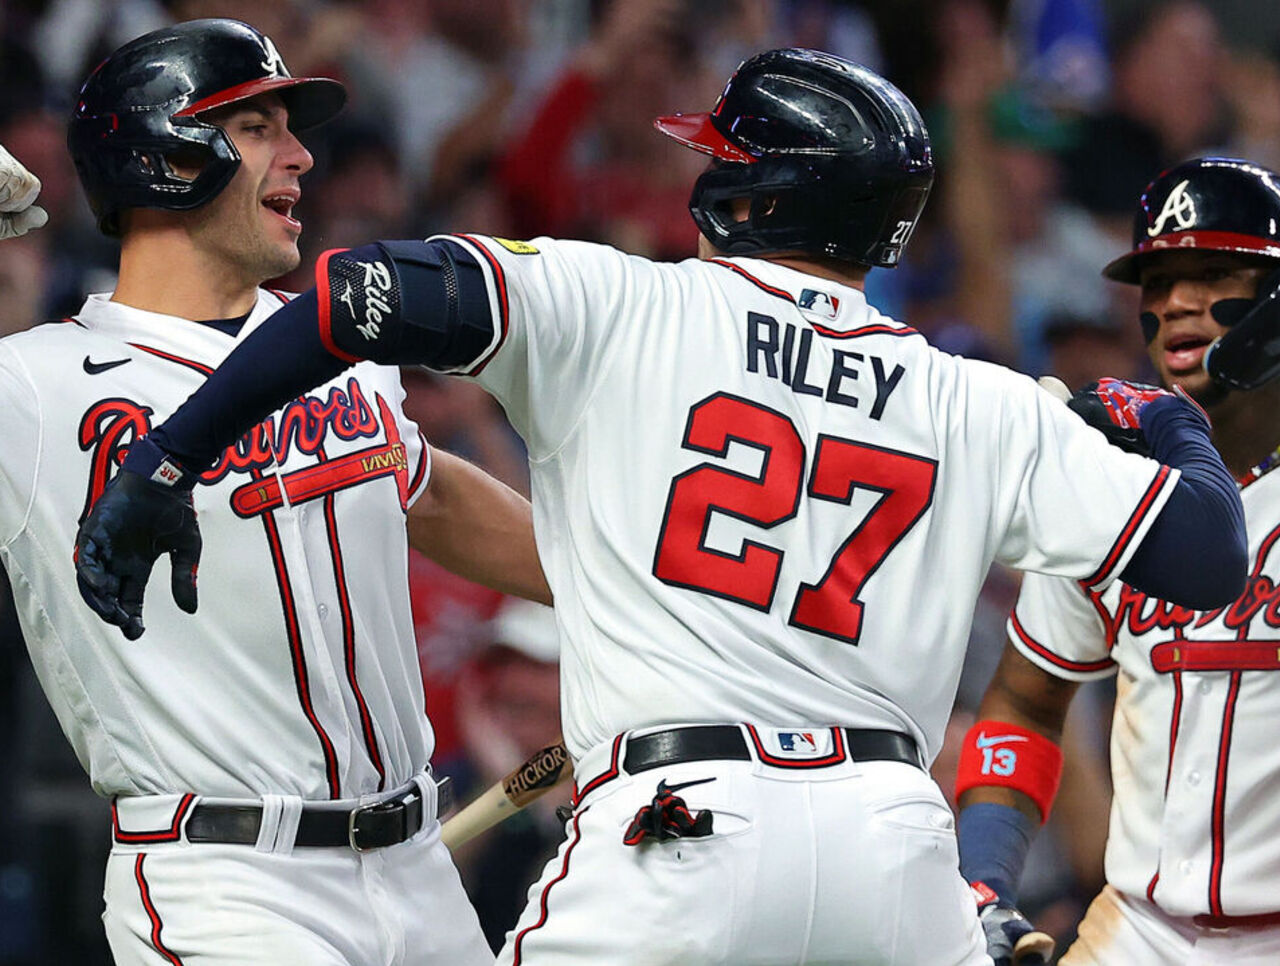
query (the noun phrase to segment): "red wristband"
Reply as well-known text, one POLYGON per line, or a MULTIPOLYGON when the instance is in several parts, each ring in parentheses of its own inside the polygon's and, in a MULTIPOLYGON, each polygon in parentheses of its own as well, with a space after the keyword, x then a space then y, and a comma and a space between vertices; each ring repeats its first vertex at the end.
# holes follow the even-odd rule
POLYGON ((982 786, 999 786, 1011 788, 1027 795, 1038 806, 1042 822, 1046 822, 1061 779, 1063 756, 1058 745, 1036 732, 1005 722, 985 720, 976 723, 965 736, 960 755, 956 785, 956 799, 970 788, 982 786))

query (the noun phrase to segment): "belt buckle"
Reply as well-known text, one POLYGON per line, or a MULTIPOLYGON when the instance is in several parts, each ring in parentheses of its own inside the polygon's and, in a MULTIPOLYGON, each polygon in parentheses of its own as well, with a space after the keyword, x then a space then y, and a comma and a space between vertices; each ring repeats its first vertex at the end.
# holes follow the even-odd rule
POLYGON ((409 806, 411 800, 419 794, 416 787, 407 791, 398 797, 371 803, 352 809, 348 815, 348 844, 353 851, 360 853, 365 853, 384 846, 388 843, 381 843, 362 847, 357 841, 357 823, 361 815, 381 811, 391 812, 395 811, 403 813, 409 806))
POLYGON ((348 843, 351 849, 358 853, 365 853, 373 850, 373 846, 366 848, 357 843, 357 830, 356 825, 359 815, 381 803, 375 803, 370 805, 360 806, 351 810, 348 814, 348 843))
POLYGON ((394 808, 404 809, 405 805, 403 798, 370 803, 351 810, 348 815, 348 842, 352 850, 359 853, 365 853, 381 847, 380 845, 361 846, 357 841, 357 823, 360 816, 379 809, 390 810, 394 808))

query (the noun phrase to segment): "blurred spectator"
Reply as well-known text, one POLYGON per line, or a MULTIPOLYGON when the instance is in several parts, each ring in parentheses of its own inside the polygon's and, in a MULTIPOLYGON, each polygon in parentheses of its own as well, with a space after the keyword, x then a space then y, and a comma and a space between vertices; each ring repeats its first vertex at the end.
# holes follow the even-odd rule
POLYGON ((42 319, 49 276, 49 247, 46 234, 41 230, 0 243, 0 337, 26 329, 42 319))
MULTIPOLYGON (((611 0, 603 5, 588 41, 579 49, 570 67, 561 75, 502 160, 498 172, 520 238, 543 234, 600 241, 646 257, 677 259, 693 255, 698 233, 688 214, 688 185, 706 160, 653 133, 652 119, 684 103, 705 101, 714 96, 697 56, 696 38, 707 29, 707 10, 695 18, 684 0, 611 0)), ((730 19, 739 10, 760 12, 751 0, 735 0, 722 11, 730 19)))
POLYGON ((30 41, 33 50, 39 58, 47 81, 46 94, 52 107, 60 113, 70 113, 80 81, 103 56, 134 37, 163 26, 171 20, 160 0, 50 0, 33 28, 30 41))
POLYGON ((1170 0, 1144 4, 1133 16, 1115 28, 1114 81, 1109 111, 1085 119, 1079 140, 1064 154, 1068 196, 1098 217, 1115 235, 1115 243, 1127 244, 1133 200, 1156 173, 1175 162, 1226 140, 1224 89, 1226 57, 1214 12, 1199 0, 1170 0))
MULTIPOLYGON (((464 666, 458 682, 456 714, 462 741, 461 757, 440 767, 458 783, 460 800, 469 801, 541 748, 553 743, 560 734, 559 699, 558 634, 553 609, 535 603, 508 597, 487 626, 485 645, 464 666)), ((513 927, 524 904, 527 891, 563 839, 563 822, 556 817, 556 807, 569 801, 569 784, 552 790, 502 824, 461 847, 456 856, 464 882, 492 948, 499 950, 506 932, 513 927)))
POLYGON ((406 0, 372 0, 364 5, 364 31, 356 38, 347 38, 346 73, 363 95, 355 109, 381 121, 394 119, 387 129, 396 141, 403 167, 416 194, 436 202, 446 199, 496 152, 505 135, 507 112, 526 74, 529 4, 515 0, 435 0, 429 5, 406 0))
POLYGON ((1019 86, 1040 106, 1071 111, 1088 111, 1100 105, 1109 87, 1109 67, 1105 39, 1105 20, 1101 0, 1012 0, 1010 8, 1010 31, 1014 45, 1019 86))
POLYGON ((1248 158, 1273 169, 1280 170, 1280 37, 1267 48, 1236 50, 1229 59, 1226 76, 1227 95, 1231 104, 1234 129, 1227 154, 1234 157, 1248 158))
POLYGON ((1150 383, 1153 379, 1146 362, 1137 324, 1126 325, 1109 315, 1081 315, 1065 312, 1049 317, 1044 333, 1049 352, 1048 362, 1044 370, 1062 380, 1072 391, 1103 376, 1150 383))

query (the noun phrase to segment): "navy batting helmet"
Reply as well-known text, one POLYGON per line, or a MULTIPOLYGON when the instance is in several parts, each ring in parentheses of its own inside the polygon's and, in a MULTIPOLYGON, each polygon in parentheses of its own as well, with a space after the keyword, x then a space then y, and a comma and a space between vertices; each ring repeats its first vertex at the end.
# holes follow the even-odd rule
POLYGON ((330 119, 345 103, 345 90, 339 82, 325 78, 295 78, 290 75, 271 40, 246 24, 225 18, 189 21, 148 33, 115 50, 83 84, 68 130, 68 147, 100 227, 106 234, 119 234, 118 213, 124 208, 141 207, 187 210, 206 204, 229 183, 240 163, 240 155, 224 130, 200 120, 201 113, 267 92, 276 92, 285 100, 291 130, 302 130, 330 119), (165 156, 177 153, 198 159, 202 166, 198 176, 188 180, 175 174, 165 156))
POLYGON ((1241 159, 1209 157, 1190 160, 1164 171, 1149 184, 1140 198, 1134 220, 1132 250, 1104 267, 1104 276, 1119 281, 1137 284, 1141 263, 1153 252, 1171 248, 1217 251, 1260 256, 1280 260, 1280 180, 1274 171, 1241 159))
POLYGON ((916 223, 932 185, 933 167, 928 134, 915 107, 894 85, 863 67, 823 52, 782 48, 757 55, 740 64, 710 113, 661 117, 654 122, 663 133, 717 160, 695 183, 689 206, 700 231, 720 250, 738 255, 800 250, 870 266, 895 267, 916 223), (750 212, 745 222, 734 219, 733 201, 750 198, 750 212))

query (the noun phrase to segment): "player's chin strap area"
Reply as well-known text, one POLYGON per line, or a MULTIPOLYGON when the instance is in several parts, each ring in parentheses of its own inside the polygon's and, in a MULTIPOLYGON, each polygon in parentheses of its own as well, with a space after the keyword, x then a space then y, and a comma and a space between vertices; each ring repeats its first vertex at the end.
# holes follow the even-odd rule
POLYGON ((1280 269, 1263 279, 1256 300, 1224 299, 1217 302, 1210 308, 1215 320, 1230 329, 1209 346, 1204 355, 1204 367, 1214 381, 1223 387, 1239 390, 1253 390, 1280 376, 1280 269))

